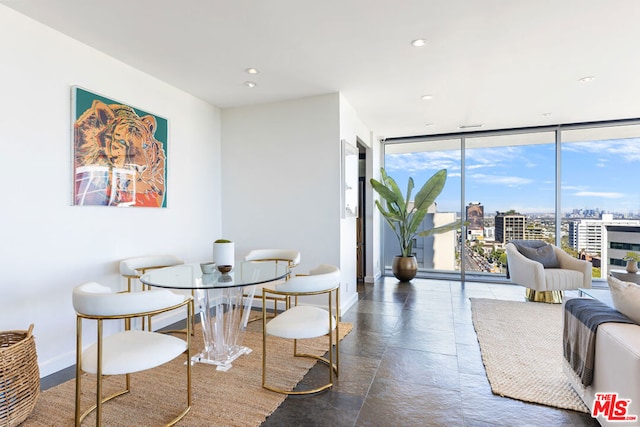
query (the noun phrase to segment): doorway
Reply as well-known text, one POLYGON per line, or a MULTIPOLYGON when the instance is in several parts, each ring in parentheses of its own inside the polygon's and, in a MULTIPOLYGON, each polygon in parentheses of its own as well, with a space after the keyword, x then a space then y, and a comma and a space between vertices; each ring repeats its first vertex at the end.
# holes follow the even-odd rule
POLYGON ((365 224, 366 210, 365 206, 366 180, 366 148, 357 140, 357 146, 359 154, 358 167, 358 208, 356 222, 356 262, 357 282, 364 282, 366 271, 366 255, 365 251, 366 245, 366 228, 365 224))

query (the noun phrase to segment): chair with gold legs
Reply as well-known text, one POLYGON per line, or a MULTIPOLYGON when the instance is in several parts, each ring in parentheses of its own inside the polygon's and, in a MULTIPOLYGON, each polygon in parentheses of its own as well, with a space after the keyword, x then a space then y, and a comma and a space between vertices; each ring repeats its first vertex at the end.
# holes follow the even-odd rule
MULTIPOLYGON (((282 249, 253 249, 244 257, 244 261, 257 262, 286 263, 289 269, 291 269, 299 265, 301 257, 300 252, 296 250, 282 249)), ((285 299, 277 295, 269 295, 266 300, 273 302, 273 308, 274 312, 272 317, 278 314, 278 302, 282 305, 284 310, 285 299)), ((256 285, 255 290, 255 294, 260 295, 262 287, 267 286, 272 287, 274 283, 269 283, 265 285, 256 285)), ((260 318, 256 318, 249 321, 261 320, 260 318)), ((249 293, 245 293, 244 296, 249 297, 249 293)))
MULTIPOLYGON (((184 261, 177 256, 168 254, 170 255, 154 255, 135 257, 122 260, 119 266, 121 276, 127 279, 127 292, 134 290, 136 283, 143 274, 150 270, 184 264, 184 261)), ((152 330, 150 318, 147 318, 147 330, 152 330)), ((149 290, 149 288, 140 282, 141 290, 149 290)), ((145 329, 144 317, 141 326, 145 329)), ((192 324, 192 331, 196 326, 192 324)), ((192 290, 192 297, 195 295, 192 290)))
POLYGON ((288 395, 300 395, 317 393, 333 386, 334 380, 334 375, 339 376, 339 297, 340 271, 337 267, 329 265, 321 265, 310 271, 309 275, 294 277, 272 289, 266 287, 262 288, 263 316, 263 347, 262 370, 262 386, 269 390, 288 395), (309 390, 286 390, 268 384, 268 336, 273 336, 293 340, 293 357, 308 357, 316 359, 328 366, 329 376, 329 382, 309 390), (329 342, 328 351, 328 358, 321 356, 298 352, 298 340, 321 337, 328 335, 329 342), (266 311, 266 298, 270 294, 286 298, 286 310, 267 322, 266 311), (321 308, 314 305, 302 305, 299 300, 303 297, 322 294, 328 295, 327 309, 321 308))
MULTIPOLYGON (((153 255, 149 256, 142 256, 125 259, 120 262, 120 275, 127 279, 127 289, 129 292, 133 290, 134 281, 138 280, 139 278, 149 270, 184 264, 183 260, 174 255, 153 255)), ((141 284, 142 290, 146 290, 145 286, 141 284)))
POLYGON ((513 282, 526 288, 525 295, 526 299, 533 302, 562 303, 564 290, 576 290, 580 288, 592 288, 592 266, 591 262, 574 258, 559 247, 539 240, 512 240, 504 246, 507 257, 508 270, 507 277, 513 282))
POLYGON ((96 425, 101 426, 104 403, 131 391, 130 374, 154 368, 169 362, 182 354, 187 354, 185 364, 187 392, 185 409, 166 425, 172 425, 184 417, 191 408, 191 362, 190 345, 193 310, 192 297, 165 290, 157 290, 114 293, 109 287, 93 282, 75 287, 73 291, 73 305, 77 314, 76 363, 75 425, 79 426, 89 413, 96 411, 96 425), (122 330, 106 337, 103 332, 105 321, 119 321, 144 316, 151 316, 186 307, 187 340, 163 333, 137 330, 122 330), (82 413, 81 409, 82 373, 96 374, 96 403, 82 413), (125 375, 125 388, 107 397, 102 397, 103 375, 125 375), (97 341, 84 350, 82 340, 82 328, 84 320, 96 320, 97 341))

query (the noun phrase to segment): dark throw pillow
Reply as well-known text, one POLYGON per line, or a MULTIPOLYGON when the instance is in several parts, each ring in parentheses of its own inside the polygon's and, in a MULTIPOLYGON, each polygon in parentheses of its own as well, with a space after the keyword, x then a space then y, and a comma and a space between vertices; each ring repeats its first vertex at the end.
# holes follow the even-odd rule
POLYGON ((516 245, 517 248, 520 253, 529 259, 536 261, 542 264, 544 268, 559 268, 560 266, 559 262, 555 254, 554 249, 551 245, 547 244, 538 248, 533 248, 524 246, 516 245))

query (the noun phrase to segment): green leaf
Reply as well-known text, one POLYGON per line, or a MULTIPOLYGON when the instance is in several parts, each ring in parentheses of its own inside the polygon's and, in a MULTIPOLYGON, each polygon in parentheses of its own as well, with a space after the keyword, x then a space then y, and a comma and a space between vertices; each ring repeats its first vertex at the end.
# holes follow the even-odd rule
POLYGON ((375 203, 378 208, 383 216, 388 219, 396 222, 400 222, 403 221, 403 217, 397 214, 397 212, 384 210, 378 200, 376 200, 375 203))
MULTIPOLYGON (((417 236, 424 237, 429 236, 435 234, 439 234, 454 230, 461 228, 462 224, 458 221, 441 226, 436 227, 417 233, 417 236)), ((464 225, 468 225, 469 223, 465 221, 464 225)))
POLYGON ((408 181, 407 188, 405 203, 405 205, 407 208, 411 199, 411 194, 413 190, 414 186, 414 182, 413 178, 410 177, 408 181))
POLYGON ((428 211, 426 210, 428 209, 420 209, 422 210, 415 211, 412 216, 409 222, 407 227, 411 234, 415 234, 426 215, 428 211))
POLYGON ((373 188, 383 199, 389 203, 397 203, 398 195, 388 188, 384 184, 372 178, 371 177, 370 182, 373 188))
POLYGON ((406 211, 406 205, 402 194, 395 180, 387 175, 383 168, 381 168, 381 173, 385 177, 384 181, 388 190, 392 191, 395 195, 395 201, 398 205, 400 211, 406 211))
POLYGON ((416 233, 427 214, 429 208, 443 189, 447 178, 447 171, 443 169, 435 173, 422 187, 415 197, 413 209, 409 212, 408 209, 415 184, 413 178, 408 179, 406 197, 403 197, 395 180, 387 174, 385 170, 380 168, 381 182, 374 179, 370 180, 373 188, 385 202, 376 199, 375 203, 387 223, 397 237, 403 256, 411 256, 413 247, 413 242, 416 236, 424 237, 457 229, 461 227, 461 222, 455 222, 416 233))
POLYGON ((444 187, 446 181, 447 175, 446 169, 442 169, 434 174, 423 186, 417 194, 415 200, 415 208, 419 210, 422 209, 428 209, 433 203, 444 187))

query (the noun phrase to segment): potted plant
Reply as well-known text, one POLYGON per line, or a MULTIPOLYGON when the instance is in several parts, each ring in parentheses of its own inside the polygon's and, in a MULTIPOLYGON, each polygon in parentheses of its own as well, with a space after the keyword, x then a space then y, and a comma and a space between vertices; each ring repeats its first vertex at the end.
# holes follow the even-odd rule
POLYGON ((411 204, 411 198, 414 187, 413 178, 409 178, 405 197, 401 192, 396 182, 381 167, 381 182, 371 178, 370 182, 373 188, 381 197, 384 201, 384 205, 377 200, 376 205, 384 217, 388 225, 394 232, 399 242, 401 253, 394 258, 392 268, 394 276, 401 281, 408 281, 414 278, 417 272, 417 262, 413 252, 413 245, 415 237, 424 237, 453 230, 460 227, 460 222, 452 222, 442 226, 430 228, 420 232, 418 230, 430 207, 441 192, 445 184, 447 176, 447 170, 443 169, 435 173, 422 187, 415 196, 415 200, 411 204))
POLYGON ((638 271, 638 261, 640 261, 640 254, 636 252, 630 251, 629 252, 628 251, 623 259, 623 260, 627 262, 626 267, 626 271, 629 273, 637 273, 638 271))

